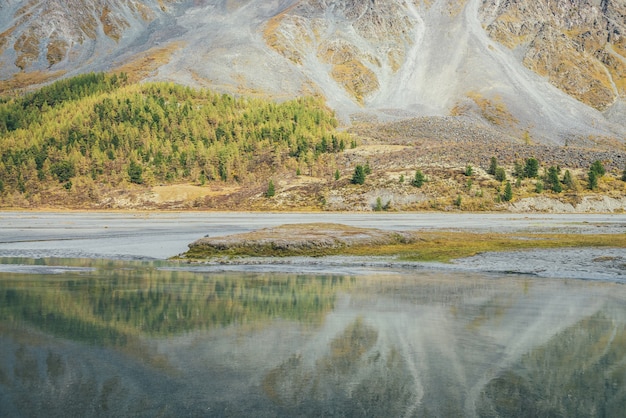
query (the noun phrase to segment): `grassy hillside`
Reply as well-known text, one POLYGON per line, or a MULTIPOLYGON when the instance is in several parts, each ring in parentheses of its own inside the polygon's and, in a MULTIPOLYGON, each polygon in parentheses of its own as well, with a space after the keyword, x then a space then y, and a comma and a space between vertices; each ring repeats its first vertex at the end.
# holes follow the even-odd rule
POLYGON ((124 75, 89 74, 63 80, 23 96, 0 99, 0 208, 95 208, 265 210, 485 210, 626 211, 626 152, 623 145, 600 138, 568 143, 564 146, 536 145, 527 133, 520 137, 490 128, 479 120, 461 116, 416 118, 386 123, 356 122, 349 131, 339 131, 337 120, 321 99, 309 97, 280 103, 264 100, 230 96, 168 83, 133 83, 124 75), (588 175, 596 161, 603 170, 591 183, 588 175), (529 161, 536 163, 531 174, 524 167, 529 161), (358 181, 353 177, 360 168, 358 181))
POLYGON ((131 84, 124 73, 119 75, 89 74, 60 81, 22 97, 2 99, 0 103, 0 198, 6 201, 19 201, 20 197, 34 203, 47 203, 55 192, 78 191, 82 199, 97 201, 101 188, 124 188, 134 184, 150 186, 159 184, 225 182, 250 183, 282 169, 315 162, 321 154, 337 153, 345 148, 346 136, 335 131, 337 123, 332 112, 318 99, 306 98, 280 103, 255 99, 239 98, 167 83, 131 84))

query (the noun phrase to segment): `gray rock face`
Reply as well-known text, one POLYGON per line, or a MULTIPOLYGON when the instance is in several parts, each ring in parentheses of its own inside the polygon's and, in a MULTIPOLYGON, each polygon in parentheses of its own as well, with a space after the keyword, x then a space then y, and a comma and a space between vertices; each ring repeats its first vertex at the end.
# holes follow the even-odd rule
POLYGON ((597 109, 604 110, 626 97, 624 78, 626 74, 626 6, 625 2, 602 0, 546 0, 515 2, 503 2, 499 0, 484 0, 479 15, 491 38, 516 51, 520 61, 524 66, 549 79, 551 83, 571 96, 597 109))
POLYGON ((623 141, 626 131, 622 116, 626 73, 625 9, 624 2, 556 0, 506 2, 498 0, 379 0, 375 1, 303 0, 74 0, 62 2, 5 0, 0 5, 0 91, 14 85, 20 86, 86 71, 120 69, 137 72, 137 77, 147 80, 166 80, 238 94, 262 95, 282 99, 305 94, 322 94, 344 120, 366 112, 369 118, 384 120, 407 116, 466 116, 491 125, 519 139, 528 132, 537 143, 563 144, 571 137, 608 137, 623 141), (36 74, 40 77, 23 77, 23 73, 36 74))

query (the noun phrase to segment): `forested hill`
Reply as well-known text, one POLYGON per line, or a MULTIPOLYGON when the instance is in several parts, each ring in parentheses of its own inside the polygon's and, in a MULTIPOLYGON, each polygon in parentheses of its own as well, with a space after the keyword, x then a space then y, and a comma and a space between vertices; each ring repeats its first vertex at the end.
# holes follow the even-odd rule
POLYGON ((342 151, 348 138, 336 132, 337 122, 332 112, 317 98, 306 98, 280 103, 258 99, 239 98, 167 83, 130 84, 125 74, 109 75, 99 73, 63 80, 21 97, 3 98, 0 102, 0 203, 14 200, 19 194, 36 203, 51 190, 81 191, 84 199, 96 199, 93 195, 98 187, 122 188, 132 183, 149 185, 184 182, 203 184, 214 181, 244 183, 260 177, 268 177, 283 168, 313 163, 320 155, 342 151))

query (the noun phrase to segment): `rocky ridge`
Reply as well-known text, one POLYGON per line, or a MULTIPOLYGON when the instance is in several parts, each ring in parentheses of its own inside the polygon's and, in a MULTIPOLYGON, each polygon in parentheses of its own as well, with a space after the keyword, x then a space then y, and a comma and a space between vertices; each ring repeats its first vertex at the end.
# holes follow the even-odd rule
POLYGON ((238 94, 265 95, 279 99, 306 94, 322 94, 345 121, 357 114, 388 120, 411 116, 470 116, 519 138, 528 131, 538 142, 563 145, 568 138, 613 138, 622 142, 626 132, 623 122, 626 106, 623 100, 625 85, 624 6, 618 2, 558 0, 507 2, 492 0, 381 0, 372 2, 325 0, 112 0, 51 2, 38 0, 6 0, 0 4, 0 91, 87 71, 120 69, 137 73, 139 79, 173 81, 238 94))
POLYGON ((70 72, 85 66, 98 55, 116 54, 140 40, 151 22, 168 11, 167 5, 172 0, 152 0, 148 1, 126 0, 70 0, 61 2, 32 0, 24 1, 8 0, 1 6, 2 11, 0 21, 0 55, 4 78, 17 72, 49 71, 53 70, 70 72))
POLYGON ((605 110, 626 97, 626 6, 623 2, 586 0, 581 1, 565 0, 541 0, 530 2, 504 2, 497 0, 488 0, 483 2, 480 12, 482 21, 489 36, 513 50, 522 64, 540 75, 548 78, 552 84, 568 94, 587 104, 600 110, 605 110))

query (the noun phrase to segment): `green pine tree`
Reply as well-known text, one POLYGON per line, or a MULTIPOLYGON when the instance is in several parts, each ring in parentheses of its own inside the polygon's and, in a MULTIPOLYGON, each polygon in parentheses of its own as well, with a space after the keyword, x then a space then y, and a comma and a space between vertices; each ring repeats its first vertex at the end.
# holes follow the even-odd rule
POLYGON ((490 165, 487 171, 487 173, 491 175, 495 175, 496 174, 496 170, 498 166, 496 157, 494 156, 492 156, 490 160, 490 165))
POLYGON ((597 160, 593 162, 590 168, 590 171, 594 171, 598 178, 604 176, 606 172, 606 171, 601 161, 597 160))
POLYGON ((143 183, 142 174, 143 170, 140 164, 136 163, 135 161, 131 161, 128 169, 128 173, 131 182, 137 184, 141 184, 143 183))
POLYGON ((524 168, 520 162, 519 161, 515 161, 514 165, 513 174, 516 178, 520 179, 525 177, 524 168))
POLYGON ((509 200, 510 202, 513 197, 513 193, 512 188, 510 181, 507 181, 506 185, 505 186, 503 197, 503 200, 508 202, 509 200))
POLYGON ((588 189, 591 190, 596 190, 598 187, 598 174, 592 169, 590 169, 588 173, 588 189))
POLYGON ((560 180, 558 174, 558 167, 550 166, 546 178, 546 182, 549 188, 556 193, 562 192, 562 188, 560 180))
POLYGON ((268 187, 265 193, 265 197, 270 198, 274 196, 275 194, 275 187, 272 179, 270 179, 269 182, 268 187))
POLYGON ((506 173, 503 167, 497 167, 496 171, 495 172, 495 178, 496 180, 501 182, 506 180, 506 173))
POLYGON ((572 176, 570 171, 566 170, 563 177, 563 183, 567 188, 568 190, 572 190, 576 188, 575 180, 572 176))
POLYGON ((417 169, 415 173, 412 183, 413 186, 418 188, 422 187, 425 181, 425 177, 421 170, 417 169))
POLYGON ((351 181, 353 184, 357 184, 360 185, 364 184, 366 176, 364 168, 362 165, 356 165, 354 173, 351 181))
POLYGON ((381 197, 377 197, 376 204, 374 208, 374 211, 381 211, 383 210, 383 206, 381 197))
POLYGON ((533 158, 528 158, 525 165, 524 170, 524 176, 527 178, 534 178, 538 177, 539 163, 537 159, 533 158))

